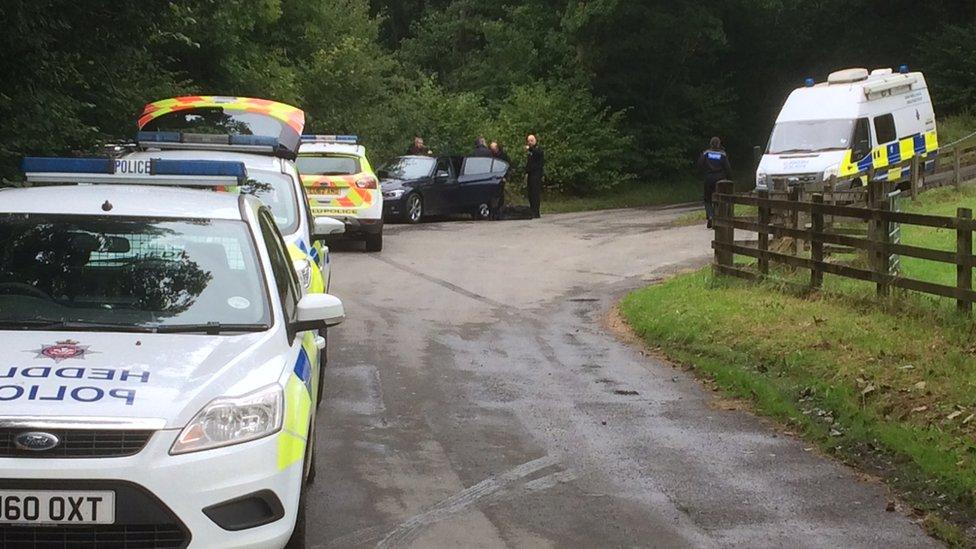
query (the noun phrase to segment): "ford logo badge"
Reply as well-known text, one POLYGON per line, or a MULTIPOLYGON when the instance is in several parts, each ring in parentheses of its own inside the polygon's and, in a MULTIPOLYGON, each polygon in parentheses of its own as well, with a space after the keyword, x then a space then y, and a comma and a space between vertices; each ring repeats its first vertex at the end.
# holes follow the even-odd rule
POLYGON ((50 450, 58 446, 60 442, 59 438, 52 434, 44 432, 36 432, 32 431, 18 434, 14 439, 15 447, 20 450, 40 452, 50 450))

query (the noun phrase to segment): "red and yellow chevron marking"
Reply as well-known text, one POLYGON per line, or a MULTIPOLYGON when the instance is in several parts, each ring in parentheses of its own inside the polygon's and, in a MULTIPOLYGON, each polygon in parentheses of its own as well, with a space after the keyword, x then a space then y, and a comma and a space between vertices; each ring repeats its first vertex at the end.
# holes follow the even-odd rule
POLYGON ((139 130, 149 122, 163 115, 178 111, 198 108, 215 107, 220 107, 267 115, 281 121, 293 129, 296 133, 301 134, 304 128, 305 116, 303 111, 293 106, 265 99, 227 96, 186 96, 159 100, 146 105, 138 121, 139 130))
POLYGON ((331 201, 334 206, 345 208, 364 208, 373 205, 375 193, 379 193, 379 189, 362 189, 356 186, 356 181, 362 179, 362 175, 354 175, 344 176, 340 175, 320 176, 306 176, 301 177, 302 182, 309 194, 316 195, 315 189, 322 188, 347 189, 344 196, 338 196, 331 201))

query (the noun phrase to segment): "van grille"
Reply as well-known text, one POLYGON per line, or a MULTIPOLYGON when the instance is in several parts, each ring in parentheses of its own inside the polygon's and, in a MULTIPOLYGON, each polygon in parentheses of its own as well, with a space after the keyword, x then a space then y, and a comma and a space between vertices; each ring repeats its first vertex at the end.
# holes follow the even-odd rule
POLYGON ((0 428, 0 458, 90 458, 131 456, 140 452, 148 442, 154 431, 150 430, 121 430, 87 429, 42 430, 58 437, 60 443, 52 449, 44 451, 29 451, 18 449, 15 444, 15 436, 32 430, 24 428, 0 428))
POLYGON ((178 549, 186 546, 189 540, 184 530, 175 524, 149 524, 147 525, 101 525, 60 527, 22 526, 4 525, 0 526, 0 547, 7 549, 129 549, 143 548, 178 549))
POLYGON ((804 187, 822 182, 822 175, 817 172, 812 174, 801 174, 779 175, 771 176, 772 190, 777 191, 785 191, 795 187, 804 187))

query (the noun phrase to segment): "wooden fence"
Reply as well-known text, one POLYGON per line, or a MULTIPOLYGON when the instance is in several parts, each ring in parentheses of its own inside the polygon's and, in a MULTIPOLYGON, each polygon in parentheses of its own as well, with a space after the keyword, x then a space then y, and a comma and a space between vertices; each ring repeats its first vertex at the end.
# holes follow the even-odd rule
POLYGON ((716 207, 714 225, 714 270, 718 274, 752 279, 769 275, 770 263, 777 263, 810 271, 809 285, 814 288, 822 287, 824 273, 876 283, 878 295, 888 295, 891 287, 900 288, 955 299, 960 310, 971 311, 976 295, 972 288, 972 272, 976 262, 973 252, 973 232, 976 228, 971 209, 959 208, 955 218, 892 211, 884 198, 891 192, 882 182, 871 182, 867 193, 872 207, 824 203, 824 194, 810 194, 809 201, 772 198, 766 193, 734 194, 731 182, 720 182, 714 198, 716 207), (956 265, 956 286, 950 286, 902 277, 892 267, 892 259, 901 256, 956 265), (897 224, 956 230, 956 250, 951 252, 901 244, 893 230, 897 224), (868 268, 826 260, 825 246, 839 246, 864 252, 868 258, 868 268), (867 224, 866 236, 842 234, 829 228, 826 221, 831 218, 858 220, 867 224), (799 219, 801 214, 809 217, 810 222, 783 224, 773 221, 773 212, 785 212, 788 218, 799 219), (735 205, 755 206, 758 210, 758 218, 734 216, 735 205), (735 230, 748 231, 759 234, 756 243, 736 242, 735 230), (787 252, 780 249, 771 249, 770 236, 793 241, 787 252), (755 258, 755 265, 736 264, 736 255, 755 258))

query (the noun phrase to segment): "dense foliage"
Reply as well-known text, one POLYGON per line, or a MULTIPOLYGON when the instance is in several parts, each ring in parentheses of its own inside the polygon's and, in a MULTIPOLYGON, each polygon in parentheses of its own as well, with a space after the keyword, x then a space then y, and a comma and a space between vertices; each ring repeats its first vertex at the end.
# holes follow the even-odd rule
POLYGON ((604 0, 289 0, 173 0, 137 3, 102 0, 6 0, 0 51, 0 175, 14 178, 21 155, 91 150, 97 143, 125 138, 133 133, 135 117, 145 102, 182 93, 249 95, 290 102, 307 110, 310 131, 360 134, 377 163, 403 151, 414 134, 422 134, 437 151, 466 151, 478 135, 499 139, 517 154, 526 133, 537 132, 548 152, 550 187, 578 194, 632 179, 654 181, 689 169, 695 154, 713 133, 724 137, 739 164, 748 164, 748 148, 764 141, 784 95, 809 75, 823 79, 830 70, 850 66, 896 66, 905 62, 927 73, 940 116, 965 111, 976 102, 976 0, 937 0, 922 3, 904 0, 703 0, 695 2, 604 0))

